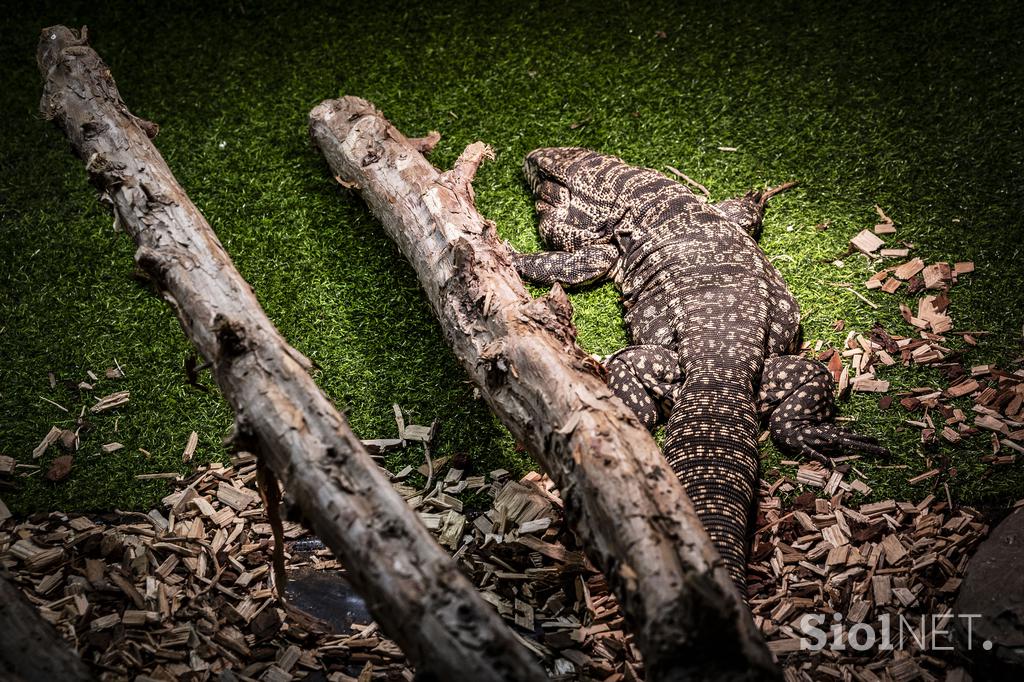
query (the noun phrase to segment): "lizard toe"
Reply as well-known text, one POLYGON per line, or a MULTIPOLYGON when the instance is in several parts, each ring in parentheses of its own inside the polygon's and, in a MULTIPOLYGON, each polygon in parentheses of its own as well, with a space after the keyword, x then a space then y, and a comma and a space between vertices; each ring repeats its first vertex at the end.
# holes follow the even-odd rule
POLYGON ((796 454, 805 459, 816 461, 826 466, 833 466, 832 459, 824 453, 805 443, 801 443, 796 454))
POLYGON ((818 424, 798 424, 788 423, 772 433, 776 443, 782 450, 821 461, 825 461, 831 456, 861 453, 871 456, 887 457, 891 456, 890 450, 878 444, 877 438, 845 431, 830 423, 818 424))
POLYGON ((849 452, 856 452, 872 456, 887 458, 891 457, 893 453, 880 444, 876 438, 852 433, 843 433, 841 444, 844 451, 849 452))

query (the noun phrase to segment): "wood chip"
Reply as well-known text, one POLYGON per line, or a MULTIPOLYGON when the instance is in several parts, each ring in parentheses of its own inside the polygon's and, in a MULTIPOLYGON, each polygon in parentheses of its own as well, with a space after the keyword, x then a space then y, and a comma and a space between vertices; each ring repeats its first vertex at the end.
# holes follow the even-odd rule
POLYGON ((868 376, 855 378, 851 382, 852 390, 859 392, 874 392, 883 393, 888 391, 890 387, 890 381, 875 379, 868 376))
POLYGON ((43 439, 32 452, 33 458, 38 458, 44 454, 49 447, 51 445, 59 439, 61 435, 61 429, 54 426, 49 431, 43 439))
POLYGON ((907 552, 895 534, 888 534, 882 541, 881 545, 885 555, 887 563, 891 566, 897 565, 907 556, 907 552))
POLYGON ((954 270, 957 276, 974 272, 975 266, 972 261, 968 261, 964 262, 957 262, 954 266, 954 270))
POLYGON ((409 425, 404 428, 402 436, 405 440, 425 442, 429 442, 431 439, 432 430, 430 426, 414 425, 409 425))
POLYGON ((951 386, 944 392, 948 397, 957 398, 970 394, 980 389, 981 385, 975 379, 967 379, 951 386))
POLYGON ((236 487, 225 481, 220 481, 217 491, 217 499, 224 504, 239 512, 246 510, 249 506, 255 503, 259 498, 258 494, 250 489, 236 487))
POLYGON ((880 288, 884 292, 890 294, 894 294, 899 288, 903 284, 900 280, 893 277, 888 279, 884 282, 880 288))
POLYGON ((924 280, 924 285, 926 289, 936 289, 946 287, 951 281, 951 271, 948 263, 936 263, 927 266, 923 269, 922 276, 924 280))
POLYGON ((918 257, 895 268, 892 274, 897 279, 906 281, 923 270, 925 266, 924 261, 918 257))
POLYGON ((863 230, 850 240, 850 245, 855 249, 867 255, 871 255, 881 247, 885 242, 869 230, 863 230))
POLYGON ((976 417, 974 423, 977 427, 997 432, 1005 435, 1008 434, 1009 430, 1008 426, 1002 421, 999 418, 985 414, 981 414, 976 417))
POLYGON ((54 459, 47 471, 44 477, 53 482, 58 482, 67 478, 71 473, 74 459, 72 455, 63 455, 54 459))
POLYGON ((182 462, 189 462, 195 453, 198 442, 198 432, 192 431, 189 437, 182 455, 182 462))
POLYGON ((90 412, 95 413, 100 413, 123 405, 129 402, 130 395, 130 391, 119 391, 103 397, 94 405, 90 408, 90 412))
POLYGON ((937 468, 934 468, 930 470, 921 474, 908 479, 908 483, 912 484, 916 484, 935 477, 941 473, 941 470, 937 468))

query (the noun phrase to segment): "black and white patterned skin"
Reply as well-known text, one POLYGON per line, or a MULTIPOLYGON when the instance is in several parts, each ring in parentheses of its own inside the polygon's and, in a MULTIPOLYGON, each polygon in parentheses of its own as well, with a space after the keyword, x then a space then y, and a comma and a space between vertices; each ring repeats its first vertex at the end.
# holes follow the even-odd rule
POLYGON ((628 165, 617 158, 578 148, 544 148, 527 155, 523 171, 536 198, 540 236, 550 251, 513 255, 521 277, 535 283, 577 285, 611 279, 621 290, 631 344, 606 360, 611 388, 651 430, 667 419, 664 451, 738 586, 744 595, 747 524, 758 483, 758 419, 766 419, 774 442, 784 453, 823 460, 840 453, 888 454, 874 439, 853 434, 836 427, 832 377, 822 364, 790 354, 799 348, 800 312, 782 277, 755 242, 770 191, 710 204, 683 185, 653 170, 628 165))

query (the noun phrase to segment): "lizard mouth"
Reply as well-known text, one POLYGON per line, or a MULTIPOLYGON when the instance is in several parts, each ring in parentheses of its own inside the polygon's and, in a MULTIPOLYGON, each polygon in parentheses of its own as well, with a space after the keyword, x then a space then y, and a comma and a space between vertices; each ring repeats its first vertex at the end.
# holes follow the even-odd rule
POLYGON ((524 160, 523 171, 524 177, 531 191, 536 194, 540 185, 544 181, 545 176, 533 154, 529 154, 524 160))
POLYGON ((586 149, 577 147, 547 147, 535 149, 526 156, 523 167, 524 177, 534 193, 544 181, 553 180, 564 185, 568 185, 569 179, 577 165, 589 157, 596 157, 595 153, 586 149))
POLYGON ((581 152, 585 154, 586 150, 577 148, 547 147, 536 149, 528 154, 524 161, 523 170, 526 181, 535 195, 536 195, 541 184, 549 180, 562 181, 567 167, 578 158, 581 152))

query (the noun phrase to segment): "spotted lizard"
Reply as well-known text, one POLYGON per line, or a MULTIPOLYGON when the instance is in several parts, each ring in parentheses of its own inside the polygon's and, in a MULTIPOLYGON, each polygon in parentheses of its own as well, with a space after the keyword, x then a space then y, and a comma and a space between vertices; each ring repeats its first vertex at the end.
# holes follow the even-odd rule
POLYGON ((781 276, 757 244, 767 202, 781 187, 711 204, 684 185, 656 171, 629 165, 617 158, 580 148, 543 148, 528 154, 523 171, 536 199, 540 237, 550 251, 512 254, 518 271, 529 282, 570 286, 612 280, 621 292, 630 344, 605 360, 611 388, 651 430, 667 419, 663 453, 685 488, 741 594, 745 595, 747 528, 759 479, 758 422, 765 419, 775 445, 786 454, 824 460, 841 453, 889 454, 875 440, 836 427, 833 379, 823 364, 795 355, 800 345, 800 310, 781 276))

